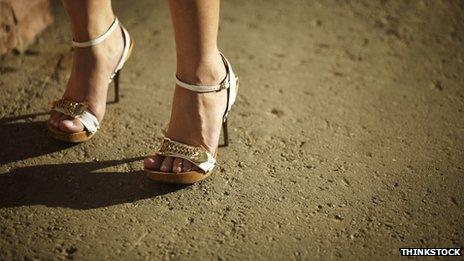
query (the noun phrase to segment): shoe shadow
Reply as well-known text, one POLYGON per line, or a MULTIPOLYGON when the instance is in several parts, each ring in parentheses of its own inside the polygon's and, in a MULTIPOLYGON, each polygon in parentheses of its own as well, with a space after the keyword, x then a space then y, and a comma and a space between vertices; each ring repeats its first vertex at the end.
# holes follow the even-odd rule
POLYGON ((96 172, 97 170, 117 165, 141 160, 143 157, 96 162, 41 165, 12 169, 9 173, 0 175, 0 209, 11 207, 41 205, 52 207, 61 207, 75 209, 92 209, 133 202, 166 194, 176 191, 185 187, 168 185, 153 182, 144 175, 143 171, 125 172, 96 172))
MULTIPOLYGON (((50 112, 48 111, 3 118, 0 119, 0 165, 23 160, 63 150, 77 145, 57 141, 50 137, 45 121, 33 121, 35 118, 50 114, 50 112)), ((114 104, 111 101, 106 104, 114 104)))
POLYGON ((57 142, 48 135, 45 121, 31 121, 33 118, 48 114, 48 112, 43 112, 0 119, 0 165, 23 160, 55 152, 71 147, 72 145, 57 142))

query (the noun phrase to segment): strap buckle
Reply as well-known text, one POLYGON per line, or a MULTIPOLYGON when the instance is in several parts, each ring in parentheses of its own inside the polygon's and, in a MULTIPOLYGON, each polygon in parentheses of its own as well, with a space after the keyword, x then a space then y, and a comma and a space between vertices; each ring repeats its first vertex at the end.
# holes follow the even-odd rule
POLYGON ((230 87, 230 83, 229 79, 225 79, 219 86, 219 87, 218 91, 229 88, 230 87))

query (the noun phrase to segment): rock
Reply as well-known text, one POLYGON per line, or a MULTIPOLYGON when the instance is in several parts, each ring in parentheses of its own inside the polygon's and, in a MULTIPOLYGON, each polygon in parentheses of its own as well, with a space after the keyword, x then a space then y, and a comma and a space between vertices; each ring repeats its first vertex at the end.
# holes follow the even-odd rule
POLYGON ((440 91, 443 91, 445 88, 444 84, 441 81, 437 80, 432 82, 432 86, 436 89, 440 91))
POLYGON ((39 33, 40 33, 53 22, 53 16, 51 12, 49 0, 0 0, 0 24, 2 25, 0 29, 0 55, 5 54, 12 49, 16 49, 20 52, 24 52, 29 45, 33 43, 39 33))
POLYGON ((322 21, 318 19, 315 19, 311 21, 311 26, 314 27, 320 27, 322 25, 322 21))

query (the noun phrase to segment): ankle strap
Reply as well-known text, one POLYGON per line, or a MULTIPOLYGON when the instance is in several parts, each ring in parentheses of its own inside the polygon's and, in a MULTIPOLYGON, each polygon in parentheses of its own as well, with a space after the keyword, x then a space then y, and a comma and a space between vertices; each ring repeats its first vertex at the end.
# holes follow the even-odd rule
POLYGON ((195 85, 184 82, 179 79, 177 75, 175 81, 177 85, 186 89, 196 92, 204 93, 205 92, 212 92, 219 91, 223 89, 226 89, 230 87, 230 66, 227 60, 223 55, 221 52, 220 55, 224 63, 226 71, 226 76, 223 81, 219 84, 215 85, 195 85))
POLYGON ((213 92, 228 88, 229 87, 229 83, 226 79, 219 84, 217 85, 193 85, 182 81, 176 76, 175 83, 179 86, 192 91, 197 92, 203 93, 204 92, 213 92))
POLYGON ((119 22, 117 18, 115 16, 115 19, 107 31, 98 37, 85 42, 77 42, 73 40, 72 42, 72 46, 78 48, 87 47, 99 44, 100 43, 107 39, 111 34, 118 26, 119 22))

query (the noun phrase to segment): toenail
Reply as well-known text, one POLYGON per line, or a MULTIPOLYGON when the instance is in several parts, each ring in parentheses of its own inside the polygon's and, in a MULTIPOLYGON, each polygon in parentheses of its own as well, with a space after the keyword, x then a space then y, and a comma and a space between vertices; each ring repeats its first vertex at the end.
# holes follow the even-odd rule
POLYGON ((146 158, 144 161, 144 165, 147 166, 152 166, 154 162, 153 159, 149 158, 146 158))

